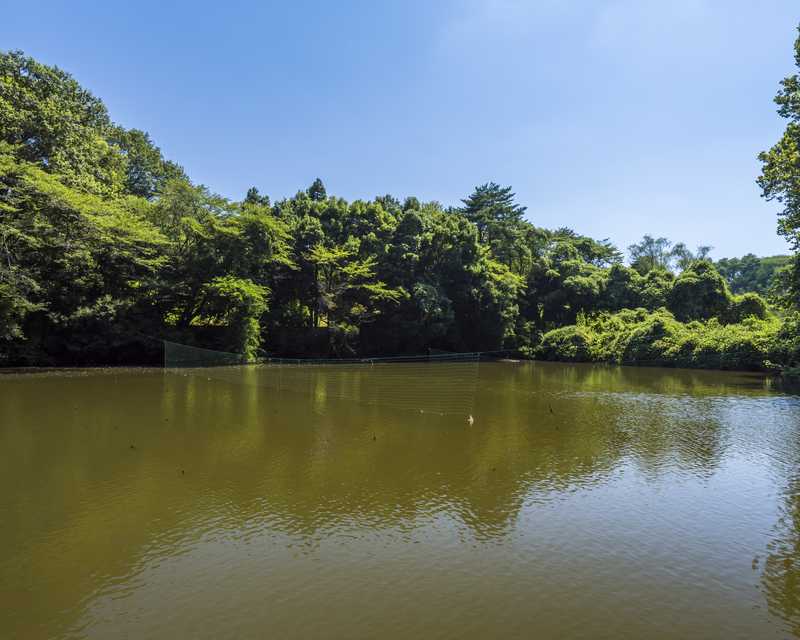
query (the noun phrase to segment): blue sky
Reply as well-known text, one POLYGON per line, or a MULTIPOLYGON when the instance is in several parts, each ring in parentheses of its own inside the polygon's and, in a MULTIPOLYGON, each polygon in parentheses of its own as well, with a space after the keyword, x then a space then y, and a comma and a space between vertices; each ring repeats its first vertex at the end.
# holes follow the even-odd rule
POLYGON ((21 49, 44 62, 64 68, 105 101, 115 121, 148 131, 167 156, 181 163, 193 179, 226 196, 240 199, 251 184, 275 198, 292 194, 320 175, 330 192, 353 200, 387 193, 455 204, 478 184, 491 180, 512 185, 534 224, 549 227, 569 226, 592 237, 608 237, 622 248, 649 232, 691 245, 713 244, 715 257, 785 252, 788 246, 775 234, 777 204, 762 201, 754 181, 760 167, 755 155, 776 141, 784 126, 771 103, 780 79, 793 71, 793 42, 800 16, 797 0, 474 0, 291 2, 70 2, 23 2, 4 8, 0 29, 0 49, 21 49))

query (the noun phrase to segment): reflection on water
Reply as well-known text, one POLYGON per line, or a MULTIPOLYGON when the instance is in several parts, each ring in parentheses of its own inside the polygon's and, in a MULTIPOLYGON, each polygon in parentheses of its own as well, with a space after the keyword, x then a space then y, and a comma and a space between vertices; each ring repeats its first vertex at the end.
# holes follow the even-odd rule
POLYGON ((545 364, 481 363, 468 385, 445 387, 432 383, 443 369, 320 369, 278 389, 257 367, 205 374, 155 371, 85 371, 0 377, 0 630, 0 638, 247 637, 306 638, 407 637, 711 638, 800 637, 800 399, 770 389, 763 379, 750 375, 545 364), (412 404, 428 375, 427 405, 454 406, 453 413, 418 412, 412 404), (471 426, 457 410, 461 401, 476 418, 471 426))

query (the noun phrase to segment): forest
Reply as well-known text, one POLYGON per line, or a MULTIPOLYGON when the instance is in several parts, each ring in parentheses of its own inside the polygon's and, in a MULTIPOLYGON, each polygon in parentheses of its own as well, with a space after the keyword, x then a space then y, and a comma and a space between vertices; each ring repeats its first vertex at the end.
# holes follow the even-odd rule
MULTIPOLYGON (((756 179, 764 197, 778 204, 778 232, 788 240, 793 254, 760 258, 754 255, 711 261, 708 247, 695 248, 648 235, 624 253, 607 240, 589 238, 569 228, 544 229, 527 220, 511 188, 487 181, 454 206, 389 195, 349 202, 328 192, 320 178, 290 198, 272 201, 260 184, 233 202, 192 181, 180 165, 166 158, 146 132, 116 125, 102 102, 66 72, 16 52, 0 53, 0 366, 48 366, 159 363, 162 339, 259 358, 267 354, 300 357, 342 357, 424 353, 431 349, 455 351, 500 351, 522 357, 564 361, 797 372, 800 350, 800 74, 782 80, 775 102, 787 124, 782 138, 760 156, 763 173, 756 179)), ((795 47, 800 70, 800 37, 795 47)))

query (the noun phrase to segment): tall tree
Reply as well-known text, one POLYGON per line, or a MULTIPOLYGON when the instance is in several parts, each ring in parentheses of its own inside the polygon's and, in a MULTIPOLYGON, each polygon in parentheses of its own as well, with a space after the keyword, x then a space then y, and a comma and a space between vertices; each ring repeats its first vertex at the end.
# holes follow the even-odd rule
POLYGON ((244 199, 244 203, 247 204, 270 207, 270 198, 266 195, 261 195, 258 189, 254 186, 249 188, 244 199))
POLYGON ((792 260, 791 256, 785 255, 772 256, 760 258, 751 253, 739 258, 724 258, 714 263, 720 273, 727 281, 733 293, 738 294, 749 292, 754 292, 764 295, 769 294, 771 289, 776 283, 776 276, 784 268, 791 265, 792 260))
POLYGON ((630 245, 628 249, 631 260, 631 266, 643 275, 655 269, 660 269, 669 270, 674 256, 671 250, 672 244, 668 239, 663 237, 655 238, 649 235, 645 235, 641 242, 630 245))
POLYGON ((502 187, 492 181, 476 187, 470 196, 462 200, 463 206, 459 211, 478 228, 480 242, 486 243, 490 241, 494 231, 500 226, 521 221, 523 217, 526 207, 516 204, 512 186, 502 187))
POLYGON ((316 178, 307 190, 307 194, 311 200, 316 201, 323 201, 327 199, 327 194, 325 186, 320 178, 316 178))
POLYGON ((18 51, 0 54, 0 139, 10 143, 20 159, 37 163, 47 171, 60 174, 63 180, 71 186, 95 193, 106 194, 117 192, 123 188, 125 160, 109 142, 112 126, 105 105, 67 73, 58 68, 44 65, 18 51))
POLYGON ((698 246, 694 253, 682 242, 677 244, 671 249, 671 254, 675 262, 676 267, 681 271, 686 270, 693 262, 708 259, 713 247, 706 245, 698 246))
MULTIPOLYGON (((793 306, 800 307, 800 74, 796 73, 783 79, 775 101, 778 106, 778 114, 789 121, 781 138, 769 151, 763 152, 759 155, 762 165, 762 172, 757 181, 762 190, 762 194, 765 199, 778 202, 782 207, 779 213, 778 232, 787 239, 796 254, 789 278, 793 301, 793 306)), ((800 69, 800 35, 795 42, 795 65, 800 69)))
POLYGON ((168 181, 175 179, 189 180, 181 167, 173 162, 165 160, 159 148, 154 145, 147 133, 136 129, 126 130, 120 127, 113 127, 108 140, 119 149, 125 160, 124 169, 125 174, 124 187, 127 193, 149 199, 153 198, 160 193, 168 181))

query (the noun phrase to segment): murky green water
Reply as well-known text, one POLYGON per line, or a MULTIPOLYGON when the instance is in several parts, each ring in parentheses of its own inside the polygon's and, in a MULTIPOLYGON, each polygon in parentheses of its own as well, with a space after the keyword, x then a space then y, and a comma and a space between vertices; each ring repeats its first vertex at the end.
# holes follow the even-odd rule
POLYGON ((768 389, 760 378, 733 374, 535 364, 482 363, 474 381, 460 371, 459 384, 441 392, 453 412, 432 411, 445 405, 434 393, 413 411, 421 380, 436 381, 441 369, 404 374, 403 365, 351 370, 343 381, 334 369, 317 370, 306 383, 276 387, 265 384, 275 371, 230 371, 222 378, 158 371, 86 371, 0 376, 0 638, 726 638, 800 638, 800 398, 768 389), (370 395, 370 381, 388 375, 370 395))

